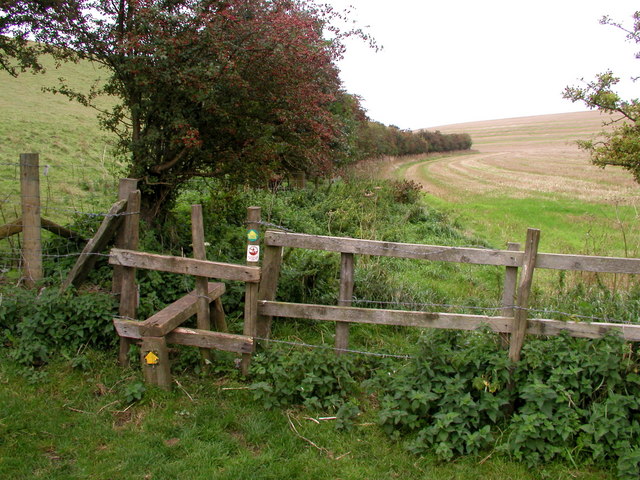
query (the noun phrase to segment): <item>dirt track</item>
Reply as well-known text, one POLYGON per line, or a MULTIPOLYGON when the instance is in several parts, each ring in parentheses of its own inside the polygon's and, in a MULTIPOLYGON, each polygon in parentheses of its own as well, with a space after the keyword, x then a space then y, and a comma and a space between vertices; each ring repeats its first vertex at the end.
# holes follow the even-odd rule
POLYGON ((428 128, 446 133, 469 133, 474 141, 473 152, 469 154, 426 160, 408 167, 405 172, 404 177, 424 184, 425 190, 451 201, 467 193, 504 195, 518 198, 545 195, 561 195, 594 202, 626 204, 635 203, 640 199, 640 189, 630 174, 619 168, 608 167, 604 170, 590 164, 588 154, 577 147, 575 140, 589 138, 601 129, 603 117, 596 111, 479 122, 428 128))

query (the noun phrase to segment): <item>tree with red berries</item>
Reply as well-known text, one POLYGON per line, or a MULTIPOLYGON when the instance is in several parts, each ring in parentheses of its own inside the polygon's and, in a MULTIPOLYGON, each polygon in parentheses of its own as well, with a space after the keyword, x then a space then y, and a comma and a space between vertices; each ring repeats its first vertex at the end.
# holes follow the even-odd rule
POLYGON ((315 175, 329 172, 335 159, 336 146, 345 142, 344 122, 336 103, 345 101, 335 64, 343 52, 342 38, 346 35, 366 36, 358 31, 340 33, 331 24, 340 15, 306 0, 53 0, 31 1, 7 0, 0 2, 0 35, 15 49, 11 52, 0 43, 0 61, 8 55, 24 59, 23 65, 33 68, 33 45, 62 61, 87 59, 104 67, 107 78, 81 93, 62 83, 54 90, 91 107, 100 95, 112 95, 117 101, 112 108, 100 112, 101 125, 118 136, 118 152, 129 160, 129 175, 142 180, 144 217, 152 221, 167 209, 188 180, 195 177, 214 177, 242 183, 261 182, 274 174, 299 169, 315 175), (333 39, 323 38, 326 31, 333 39))

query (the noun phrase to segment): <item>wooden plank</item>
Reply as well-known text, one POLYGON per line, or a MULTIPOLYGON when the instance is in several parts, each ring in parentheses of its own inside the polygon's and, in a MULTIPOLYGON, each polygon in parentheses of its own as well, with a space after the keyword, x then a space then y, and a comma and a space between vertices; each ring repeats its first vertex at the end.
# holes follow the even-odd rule
POLYGON ((167 345, 164 337, 142 337, 141 360, 144 377, 146 382, 156 385, 166 390, 170 390, 172 383, 172 379, 170 371, 170 365, 167 345))
POLYGON ((277 317, 358 323, 412 327, 469 330, 474 330, 486 325, 496 332, 510 332, 512 317, 494 317, 475 315, 390 310, 381 310, 352 307, 329 306, 309 304, 299 304, 269 301, 259 301, 258 308, 262 314, 277 317))
MULTIPOLYGON (((351 306, 352 302, 354 286, 354 255, 350 253, 341 253, 340 286, 339 298, 338 302, 339 306, 351 306)), ((335 345, 336 354, 340 355, 349 348, 349 322, 336 322, 335 345)))
MULTIPOLYGON (((236 353, 249 353, 253 351, 253 340, 248 337, 219 332, 208 331, 178 327, 165 336, 167 343, 213 349, 236 353)), ((138 340, 143 338, 141 331, 141 322, 114 318, 113 320, 114 326, 119 336, 134 340, 138 340)))
POLYGON ((72 284, 78 286, 84 281, 95 263, 97 259, 96 254, 102 251, 113 237, 123 218, 120 214, 124 212, 127 202, 126 200, 120 200, 112 205, 93 238, 90 239, 85 246, 77 261, 67 276, 61 287, 62 292, 72 284))
MULTIPOLYGON (((464 330, 475 330, 483 326, 487 326, 497 333, 507 333, 511 331, 512 318, 500 316, 494 317, 473 315, 366 309, 350 307, 340 307, 267 301, 259 301, 259 309, 261 313, 276 317, 306 319, 322 321, 336 321, 412 327, 464 330)), ((527 334, 535 335, 554 336, 566 331, 570 336, 582 338, 599 338, 612 331, 619 331, 626 341, 640 341, 640 325, 608 323, 592 323, 543 319, 528 319, 527 334)))
POLYGON ((521 351, 527 331, 527 323, 529 299, 535 268, 537 252, 540 239, 540 230, 534 229, 528 229, 524 255, 524 260, 518 287, 515 314, 513 321, 513 326, 510 339, 509 352, 509 357, 512 362, 518 362, 520 359, 521 351))
MULTIPOLYGON (((332 237, 290 233, 286 232, 268 231, 265 235, 265 245, 272 246, 302 248, 347 253, 452 262, 513 267, 521 267, 525 253, 506 250, 497 250, 398 243, 356 239, 344 237, 332 237)), ((640 259, 636 258, 604 257, 545 253, 538 253, 535 268, 590 272, 640 274, 640 259)))
POLYGON ((39 155, 36 153, 20 154, 21 190, 22 219, 23 247, 22 251, 23 261, 22 276, 27 287, 33 287, 35 283, 43 278, 41 234, 41 219, 39 173, 39 155))
POLYGON ((42 228, 47 230, 59 236, 70 239, 78 241, 87 241, 87 239, 82 236, 78 233, 73 231, 54 222, 45 218, 41 218, 41 224, 42 228))
POLYGON ((212 301, 220 297, 225 291, 225 285, 222 283, 212 283, 208 284, 207 289, 204 293, 204 296, 210 298, 201 298, 199 292, 195 290, 169 305, 141 323, 141 331, 144 336, 164 336, 188 319, 197 313, 198 305, 199 300, 212 301))
POLYGON ((112 249, 109 262, 110 264, 189 275, 255 283, 259 282, 260 276, 260 268, 201 260, 182 257, 162 255, 118 249, 112 249))
MULTIPOLYGON (((283 248, 266 246, 265 248, 262 267, 262 276, 259 287, 258 296, 258 300, 275 300, 282 262, 283 248)), ((258 314, 257 336, 266 339, 270 338, 271 331, 272 317, 258 314)))
POLYGON ((220 298, 216 298, 213 303, 212 308, 210 305, 210 320, 214 327, 216 331, 223 332, 228 332, 228 327, 226 321, 224 309, 220 298))
MULTIPOLYGON (((259 285, 256 283, 247 283, 245 293, 244 319, 243 326, 243 334, 252 338, 257 335, 257 321, 258 317, 257 306, 259 285)), ((261 211, 261 207, 249 207, 247 210, 247 266, 252 267, 257 267, 259 263, 258 259, 252 253, 252 249, 260 249, 259 238, 259 234, 255 235, 260 231, 261 211)), ((251 358, 251 354, 243 354, 241 362, 241 373, 247 377, 251 358)))
POLYGON ((640 325, 597 322, 592 323, 543 319, 529 319, 528 324, 527 334, 551 336, 558 335, 563 332, 567 332, 571 336, 581 338, 601 338, 605 335, 611 332, 618 332, 627 341, 640 342, 640 325))
POLYGON ((409 244, 356 239, 344 237, 332 237, 271 231, 265 233, 265 243, 270 246, 293 247, 356 254, 418 259, 488 265, 519 267, 521 263, 523 254, 519 252, 461 247, 436 246, 417 244, 409 244))
POLYGON ((19 233, 21 232, 23 227, 22 222, 22 218, 19 218, 11 222, 0 227, 0 240, 19 233))
POLYGON ((579 255, 540 253, 537 258, 536 268, 553 269, 558 270, 595 272, 604 273, 615 273, 640 274, 640 259, 636 258, 604 257, 579 255))
MULTIPOLYGON (((502 302, 503 308, 500 315, 507 317, 514 317, 514 308, 516 299, 518 267, 505 267, 505 273, 502 298, 502 302)), ((507 334, 501 334, 501 343, 503 348, 508 350, 509 344, 509 338, 507 334)), ((507 249, 510 251, 520 251, 520 243, 508 243, 507 249)))

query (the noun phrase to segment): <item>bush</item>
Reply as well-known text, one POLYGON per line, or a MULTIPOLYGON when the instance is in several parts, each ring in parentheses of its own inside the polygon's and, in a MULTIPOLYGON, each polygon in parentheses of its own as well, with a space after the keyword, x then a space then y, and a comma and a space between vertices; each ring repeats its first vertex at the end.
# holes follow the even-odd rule
POLYGON ((117 338, 111 319, 117 312, 117 305, 113 296, 104 293, 78 294, 71 291, 60 293, 57 289, 46 288, 39 293, 33 290, 15 289, 4 289, 0 306, 0 329, 3 344, 13 347, 10 355, 20 363, 26 365, 39 365, 47 362, 53 354, 74 358, 86 347, 107 348, 114 346, 117 338))

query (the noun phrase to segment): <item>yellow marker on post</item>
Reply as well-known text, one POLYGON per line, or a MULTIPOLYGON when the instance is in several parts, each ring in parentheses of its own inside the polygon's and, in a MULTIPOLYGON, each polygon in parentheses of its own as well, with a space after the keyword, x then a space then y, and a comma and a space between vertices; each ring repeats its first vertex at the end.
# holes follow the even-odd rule
POLYGON ((149 351, 145 357, 144 357, 147 364, 148 365, 157 365, 159 362, 159 357, 155 353, 150 351, 150 353, 149 351))

